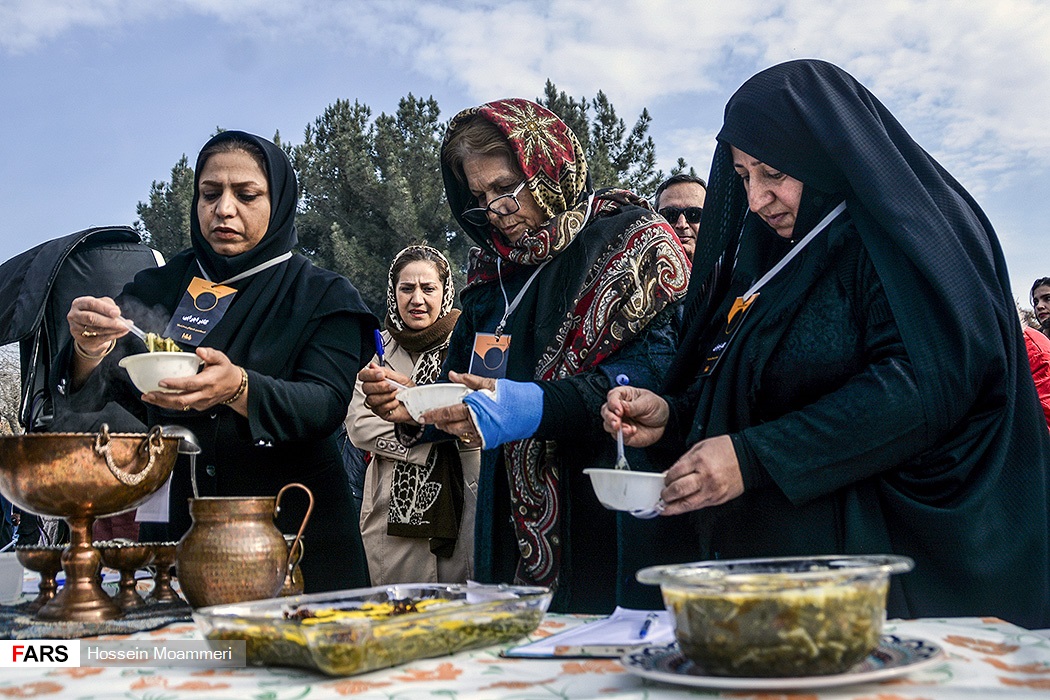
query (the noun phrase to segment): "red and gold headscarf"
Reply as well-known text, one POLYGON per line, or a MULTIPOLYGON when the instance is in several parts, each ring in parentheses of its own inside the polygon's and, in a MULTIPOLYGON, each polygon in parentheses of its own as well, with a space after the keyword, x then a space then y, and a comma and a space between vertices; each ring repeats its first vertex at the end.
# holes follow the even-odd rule
MULTIPOLYGON (((583 284, 569 296, 550 295, 559 306, 556 316, 564 319, 541 355, 532 359, 534 380, 549 380, 573 376, 594 367, 639 335, 662 310, 685 294, 690 270, 687 256, 672 229, 641 198, 625 190, 592 190, 582 145, 567 125, 550 110, 525 99, 503 99, 460 112, 450 123, 445 144, 458 128, 479 117, 495 124, 506 137, 532 197, 549 218, 536 232, 529 232, 511 244, 495 228, 474 226, 459 216, 473 202, 467 187, 443 164, 447 196, 454 215, 478 246, 470 251, 467 288, 497 280, 497 258, 505 271, 512 266, 534 267, 558 256, 580 235, 606 242, 595 246, 586 273, 576 276, 583 284)), ((556 587, 560 565, 562 534, 561 465, 554 445, 532 438, 503 445, 521 561, 517 573, 519 582, 556 587)))

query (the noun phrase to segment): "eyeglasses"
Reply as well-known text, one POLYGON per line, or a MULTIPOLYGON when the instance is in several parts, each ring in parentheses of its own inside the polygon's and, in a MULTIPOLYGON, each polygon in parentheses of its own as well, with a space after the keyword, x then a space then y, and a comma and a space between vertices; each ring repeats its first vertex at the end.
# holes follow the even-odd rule
POLYGON ((462 214, 463 219, 472 224, 482 227, 488 223, 488 213, 492 212, 498 216, 505 216, 518 212, 521 206, 516 197, 527 183, 524 179, 512 192, 495 197, 486 207, 476 207, 465 210, 462 214))
POLYGON ((684 214, 687 222, 691 224, 696 224, 701 223, 703 207, 688 207, 684 208, 672 207, 665 207, 657 212, 669 222, 673 224, 677 222, 680 215, 684 214))

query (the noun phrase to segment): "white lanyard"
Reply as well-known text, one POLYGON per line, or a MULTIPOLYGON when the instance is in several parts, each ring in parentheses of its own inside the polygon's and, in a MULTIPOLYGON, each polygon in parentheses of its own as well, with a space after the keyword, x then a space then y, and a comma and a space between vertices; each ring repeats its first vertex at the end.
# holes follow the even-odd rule
POLYGON ((508 302, 508 298, 502 281, 501 268, 501 258, 497 257, 497 271, 500 288, 503 294, 505 302, 505 311, 495 330, 494 334, 497 340, 501 337, 509 317, 518 306, 527 290, 537 275, 550 261, 549 259, 538 266, 530 276, 512 302, 508 302))
POLYGON ((818 223, 811 232, 800 241, 771 269, 752 286, 741 298, 747 300, 771 279, 782 269, 811 241, 820 233, 840 214, 846 209, 845 201, 841 202, 818 223))
MULTIPOLYGON (((277 256, 238 274, 217 284, 226 285, 244 279, 260 272, 270 267, 280 264, 289 259, 294 255, 290 250, 281 255, 277 256)), ((198 259, 198 265, 204 278, 210 282, 212 281, 198 259)))
MULTIPOLYGON (((539 273, 553 258, 550 258, 539 265, 530 276, 513 301, 509 302, 502 280, 501 269, 501 258, 497 256, 497 272, 499 283, 505 302, 505 311, 494 333, 496 340, 500 338, 504 330, 509 317, 518 306, 530 285, 539 273)), ((586 226, 592 213, 592 208, 595 194, 593 190, 589 195, 581 230, 586 226)))

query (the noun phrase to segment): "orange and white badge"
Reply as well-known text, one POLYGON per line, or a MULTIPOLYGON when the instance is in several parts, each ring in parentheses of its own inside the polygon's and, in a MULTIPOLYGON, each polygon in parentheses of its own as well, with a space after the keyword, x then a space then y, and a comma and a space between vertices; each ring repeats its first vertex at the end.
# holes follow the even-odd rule
POLYGON ((217 284, 195 276, 190 282, 184 295, 171 319, 165 332, 165 336, 179 343, 196 347, 219 322, 237 293, 237 289, 221 284, 217 284))
POLYGON ((739 329, 752 304, 758 297, 760 293, 756 292, 746 298, 742 297, 737 297, 727 315, 727 321, 721 332, 716 336, 713 346, 705 358, 704 364, 701 370, 701 376, 708 376, 714 370, 729 344, 739 329))
POLYGON ((507 365, 511 335, 507 334, 498 335, 487 333, 476 333, 469 371, 473 375, 498 379, 506 377, 507 365))

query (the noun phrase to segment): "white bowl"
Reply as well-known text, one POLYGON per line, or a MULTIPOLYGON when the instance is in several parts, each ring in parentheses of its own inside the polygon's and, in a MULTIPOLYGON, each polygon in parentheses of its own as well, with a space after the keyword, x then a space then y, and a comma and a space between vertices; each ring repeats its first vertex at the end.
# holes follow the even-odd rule
POLYGON ((473 391, 463 384, 453 383, 437 383, 410 387, 399 391, 396 397, 406 408, 414 420, 418 421, 423 414, 431 410, 456 404, 461 403, 464 398, 473 391))
POLYGON ((164 379, 188 377, 197 373, 203 362, 194 352, 155 352, 130 355, 121 359, 118 364, 127 370, 134 385, 143 393, 156 391, 172 394, 173 390, 161 388, 158 383, 164 379))
POLYGON ((588 468, 583 471, 590 476, 592 486, 601 504, 610 510, 646 512, 656 510, 664 484, 664 473, 612 469, 588 468))
POLYGON ((8 605, 17 603, 22 596, 24 571, 22 565, 17 559, 16 552, 0 552, 0 604, 8 605))

